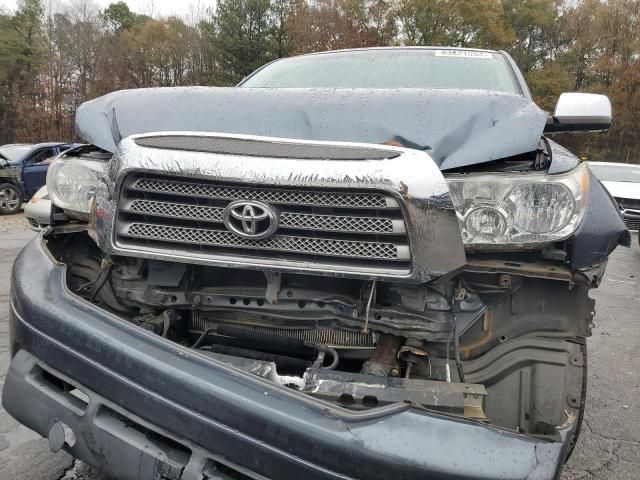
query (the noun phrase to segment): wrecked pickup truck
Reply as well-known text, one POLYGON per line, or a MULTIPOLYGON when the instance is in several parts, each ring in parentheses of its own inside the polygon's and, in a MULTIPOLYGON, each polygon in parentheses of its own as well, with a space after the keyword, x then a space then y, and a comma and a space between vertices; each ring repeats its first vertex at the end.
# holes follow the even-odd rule
POLYGON ((78 134, 89 143, 54 160, 46 181, 54 207, 50 227, 29 243, 14 263, 11 300, 11 366, 4 385, 3 405, 13 417, 48 438, 52 451, 63 449, 116 479, 302 478, 307 479, 556 479, 577 438, 585 405, 587 349, 595 307, 587 292, 600 283, 610 252, 630 240, 615 203, 580 160, 547 137, 546 133, 608 129, 612 108, 605 96, 572 93, 561 96, 553 116, 537 108, 518 69, 506 53, 465 49, 393 48, 331 52, 279 60, 260 69, 235 88, 162 88, 115 92, 81 105, 76 118, 78 134))

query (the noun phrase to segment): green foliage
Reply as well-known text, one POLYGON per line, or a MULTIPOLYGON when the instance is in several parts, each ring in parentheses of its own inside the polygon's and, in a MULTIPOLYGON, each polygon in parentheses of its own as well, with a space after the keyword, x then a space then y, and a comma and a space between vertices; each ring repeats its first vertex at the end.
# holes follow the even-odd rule
POLYGON ((289 29, 287 23, 287 19, 295 7, 293 0, 272 0, 270 7, 270 19, 271 23, 270 40, 270 50, 276 58, 280 58, 288 56, 291 52, 293 47, 291 41, 289 29))
POLYGON ((34 66, 38 61, 40 33, 41 35, 43 9, 39 0, 24 0, 19 3, 19 7, 14 16, 0 16, 0 63, 6 66, 8 71, 17 65, 26 66, 34 66))
POLYGON ((507 49, 523 72, 542 67, 546 61, 553 58, 555 51, 555 43, 558 38, 560 27, 560 0, 502 0, 505 19, 514 36, 514 41, 507 49))
POLYGON ((487 48, 501 48, 510 41, 511 34, 504 21, 501 2, 497 0, 400 0, 397 15, 406 36, 406 43, 412 45, 434 45, 487 48))
POLYGON ((21 0, 18 4, 18 9, 14 15, 0 15, 0 144, 9 141, 18 135, 17 126, 13 119, 18 113, 29 117, 35 109, 35 95, 36 71, 41 60, 42 46, 42 24, 43 8, 40 0, 21 0))
POLYGON ((529 87, 534 93, 537 103, 540 107, 549 111, 553 111, 556 102, 561 93, 571 91, 574 83, 570 74, 561 62, 548 62, 544 67, 537 69, 528 71, 525 75, 529 87))
POLYGON ((221 0, 218 4, 215 22, 216 32, 216 40, 221 68, 220 81, 226 84, 235 84, 244 77, 273 58, 270 39, 271 30, 272 26, 270 16, 271 5, 269 0, 221 0))
POLYGON ((106 22, 117 34, 122 31, 131 29, 136 22, 138 16, 130 10, 129 6, 122 0, 116 3, 112 3, 103 11, 103 15, 106 22))

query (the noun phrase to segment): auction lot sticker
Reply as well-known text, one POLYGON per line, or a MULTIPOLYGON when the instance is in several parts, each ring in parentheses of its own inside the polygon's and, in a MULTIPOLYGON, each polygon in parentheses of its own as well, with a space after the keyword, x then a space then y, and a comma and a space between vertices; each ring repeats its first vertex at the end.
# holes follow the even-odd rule
POLYGON ((435 53, 436 56, 443 57, 458 57, 467 58, 488 59, 492 59, 493 57, 491 53, 487 52, 476 51, 454 50, 437 50, 435 53))

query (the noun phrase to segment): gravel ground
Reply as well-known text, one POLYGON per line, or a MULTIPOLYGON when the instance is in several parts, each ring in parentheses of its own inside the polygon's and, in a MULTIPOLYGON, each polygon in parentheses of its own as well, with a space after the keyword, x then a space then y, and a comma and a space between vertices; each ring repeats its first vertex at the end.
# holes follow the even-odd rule
MULTIPOLYGON (((27 221, 21 209, 20 213, 12 215, 0 215, 0 234, 11 233, 18 233, 24 231, 28 231, 27 221)), ((0 252, 4 253, 4 250, 0 244, 0 252)))
MULTIPOLYGON (((611 257, 607 273, 601 287, 591 294, 597 301, 595 327, 589 343, 588 402, 583 430, 575 450, 562 475, 562 480, 640 480, 640 361, 638 347, 640 343, 640 324, 637 315, 640 310, 640 289, 638 284, 640 260, 638 240, 636 236, 631 249, 619 248, 611 257)), ((54 454, 49 451, 47 441, 12 419, 4 410, 0 408, 0 479, 27 480, 107 480, 90 468, 63 452, 54 454)), ((0 217, 0 391, 9 364, 8 345, 8 323, 9 279, 12 262, 23 245, 33 236, 22 214, 0 217)))

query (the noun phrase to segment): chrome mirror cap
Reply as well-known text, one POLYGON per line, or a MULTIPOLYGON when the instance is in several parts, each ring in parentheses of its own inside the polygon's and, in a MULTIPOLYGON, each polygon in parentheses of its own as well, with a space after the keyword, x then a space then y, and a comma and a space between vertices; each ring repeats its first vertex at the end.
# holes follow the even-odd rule
POLYGON ((612 109, 610 101, 607 96, 599 94, 570 92, 561 94, 555 108, 552 120, 547 125, 546 132, 573 131, 582 131, 605 130, 610 127, 612 120, 612 109))

